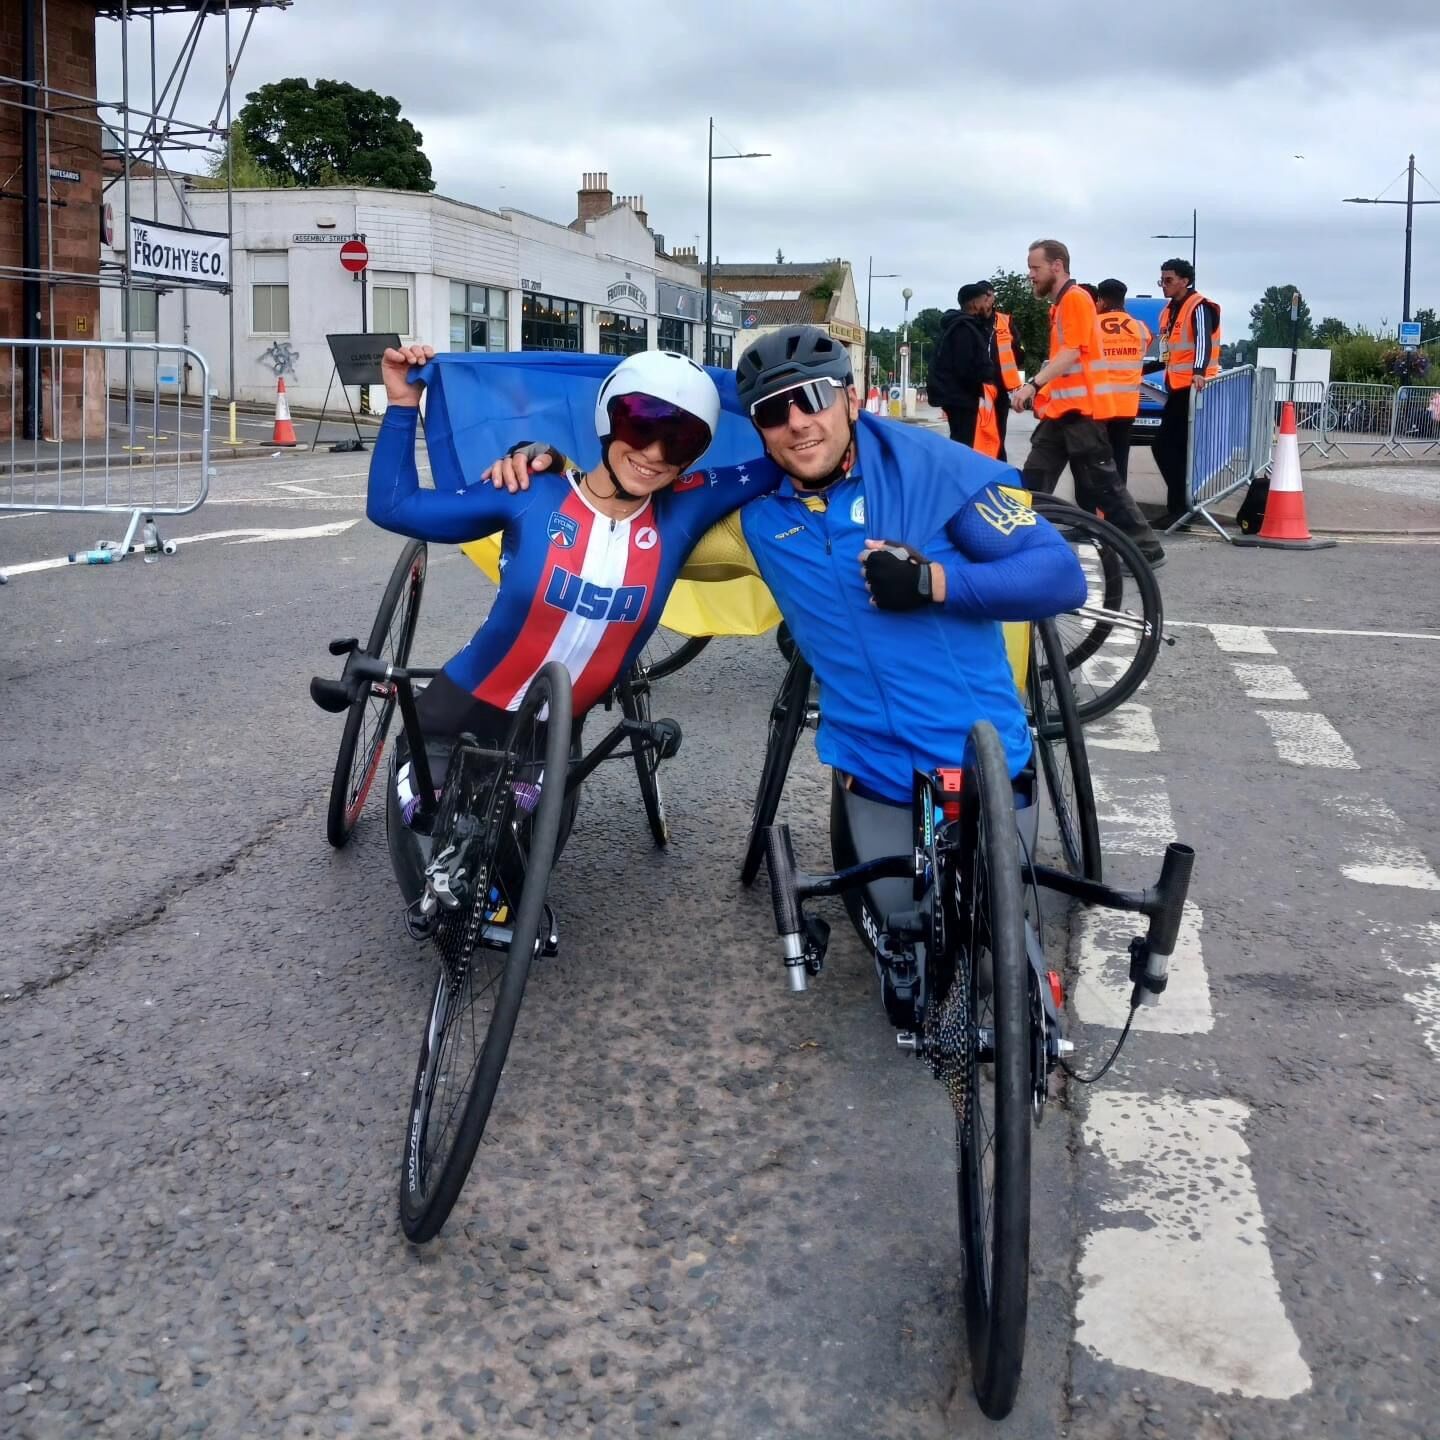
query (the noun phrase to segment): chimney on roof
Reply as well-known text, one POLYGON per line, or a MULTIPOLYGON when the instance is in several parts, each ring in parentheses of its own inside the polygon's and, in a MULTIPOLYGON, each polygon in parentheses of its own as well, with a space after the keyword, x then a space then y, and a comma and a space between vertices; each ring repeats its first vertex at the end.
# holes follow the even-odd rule
POLYGON ((671 258, 681 263, 693 265, 698 265, 698 256, 696 246, 676 247, 671 253, 671 258))
POLYGON ((577 218, 581 223, 592 219, 611 209, 614 202, 609 186, 608 172, 584 172, 582 176, 582 185, 577 194, 577 218))

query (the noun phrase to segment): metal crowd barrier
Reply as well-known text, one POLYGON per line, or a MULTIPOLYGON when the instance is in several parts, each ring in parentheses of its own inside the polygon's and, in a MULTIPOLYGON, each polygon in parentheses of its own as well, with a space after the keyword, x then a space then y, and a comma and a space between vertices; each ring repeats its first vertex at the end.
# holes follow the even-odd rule
POLYGON ((1302 456, 1308 451, 1313 450, 1323 455, 1325 451, 1325 423, 1327 382, 1319 380, 1311 381, 1295 381, 1277 378, 1275 384, 1274 413, 1278 423, 1281 405, 1293 402, 1300 452, 1302 456))
POLYGON ((1230 539, 1224 528, 1207 509, 1249 482, 1268 459, 1268 445, 1257 465, 1257 438, 1269 425, 1257 427, 1257 414, 1269 421, 1274 412, 1273 406, 1264 403, 1273 385, 1273 370, 1259 376, 1252 365, 1223 372, 1210 381, 1198 395, 1192 396, 1187 445, 1188 515, 1200 514, 1223 538, 1230 539))
POLYGON ((1346 382, 1330 382, 1327 389, 1323 441, 1324 453, 1337 452, 1343 458, 1349 458, 1349 450, 1368 449, 1372 457, 1387 450, 1394 430, 1397 392, 1394 387, 1376 383, 1346 382))
POLYGON ((1395 393, 1394 416, 1386 453, 1392 455, 1404 454, 1408 458, 1419 458, 1440 449, 1440 387, 1404 386, 1395 393))
POLYGON ((176 344, 0 339, 0 511, 129 514, 123 539, 70 557, 77 562, 104 563, 121 559, 135 549, 169 552, 151 522, 154 517, 179 516, 197 509, 208 496, 210 468, 209 366, 196 350, 176 344), (186 395, 186 364, 199 368, 199 398, 186 395), (146 522, 144 545, 132 545, 143 518, 146 522))

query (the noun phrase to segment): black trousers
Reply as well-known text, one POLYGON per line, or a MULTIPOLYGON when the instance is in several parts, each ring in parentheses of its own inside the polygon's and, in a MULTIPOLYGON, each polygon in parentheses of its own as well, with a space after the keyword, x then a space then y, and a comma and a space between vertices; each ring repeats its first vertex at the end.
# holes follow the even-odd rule
POLYGON ((1009 416, 1011 407, 1008 402, 1002 405, 998 403, 995 408, 997 426, 1000 440, 997 459, 1002 462, 1008 461, 1005 443, 1009 416))
POLYGON ((1167 395, 1159 431, 1154 446, 1154 457, 1166 484, 1168 513, 1172 516, 1179 516, 1189 508, 1186 470, 1191 389, 1171 390, 1167 395))
POLYGON ((957 409, 946 412, 951 439, 973 447, 978 420, 978 409, 957 409))
POLYGON ((1130 453, 1132 418, 1112 418, 1105 422, 1106 435, 1109 440, 1116 469, 1122 485, 1128 487, 1128 457, 1130 453))
POLYGON ((1076 501, 1083 509, 1103 511, 1105 518, 1126 534, 1154 539, 1140 510, 1120 480, 1104 428, 1093 419, 1073 414, 1057 419, 1041 419, 1032 435, 1030 451, 1022 474, 1027 489, 1052 494, 1068 462, 1075 478, 1076 501))

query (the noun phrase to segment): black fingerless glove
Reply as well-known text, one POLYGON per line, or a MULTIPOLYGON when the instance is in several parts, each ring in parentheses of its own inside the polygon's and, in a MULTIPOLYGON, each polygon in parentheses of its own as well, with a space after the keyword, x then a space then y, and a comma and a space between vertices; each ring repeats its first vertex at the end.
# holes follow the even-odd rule
POLYGON ((863 562, 866 585, 877 606, 882 609, 896 611, 912 610, 931 603, 931 575, 929 562, 905 546, 888 545, 883 549, 866 552, 863 562))

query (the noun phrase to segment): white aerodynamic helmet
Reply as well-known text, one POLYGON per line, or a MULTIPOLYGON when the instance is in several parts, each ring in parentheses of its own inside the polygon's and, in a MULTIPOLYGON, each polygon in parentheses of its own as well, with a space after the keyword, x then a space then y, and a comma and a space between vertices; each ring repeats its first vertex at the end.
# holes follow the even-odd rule
POLYGON ((605 379, 598 393, 595 410, 595 428, 605 450, 612 435, 632 443, 648 434, 664 441, 667 461, 683 468, 695 463, 714 439, 720 416, 720 399, 714 383, 702 367, 682 354, 664 351, 646 351, 626 357, 605 379), (627 397, 632 397, 627 404, 618 404, 627 397))

